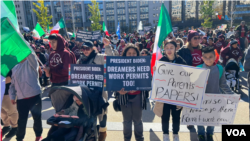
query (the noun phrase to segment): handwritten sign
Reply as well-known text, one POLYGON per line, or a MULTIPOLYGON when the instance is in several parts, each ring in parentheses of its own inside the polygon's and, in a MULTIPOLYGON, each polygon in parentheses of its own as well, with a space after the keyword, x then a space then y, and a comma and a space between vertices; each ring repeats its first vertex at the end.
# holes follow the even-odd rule
POLYGON ((96 40, 100 40, 101 39, 101 35, 100 31, 89 32, 85 31, 79 31, 81 30, 77 31, 76 41, 80 41, 80 42, 84 41, 83 42, 86 40, 92 40, 90 41, 96 40))
POLYGON ((199 109, 201 108, 201 104, 202 98, 205 92, 206 84, 209 73, 209 70, 188 66, 181 65, 172 63, 157 61, 156 67, 156 71, 155 71, 153 76, 154 76, 152 84, 152 89, 150 97, 151 100, 182 106, 192 108, 199 109))
POLYGON ((103 82, 104 78, 103 76, 104 72, 104 68, 103 65, 99 65, 81 64, 70 64, 69 69, 70 67, 69 74, 69 84, 78 84, 81 86, 88 86, 90 89, 95 90, 103 91, 103 82))
POLYGON ((124 57, 116 56, 118 57, 111 56, 107 56, 106 59, 106 90, 109 91, 120 91, 124 87, 125 91, 132 90, 151 90, 151 83, 152 77, 150 73, 151 72, 150 65, 150 57, 148 56, 143 56, 145 57, 140 56, 134 57, 124 57))
POLYGON ((223 124, 233 124, 238 104, 240 97, 240 95, 236 95, 212 94, 205 94, 203 98, 202 105, 202 109, 198 110, 184 107, 182 113, 181 120, 181 124, 188 125, 198 125, 215 126, 219 126, 223 124))

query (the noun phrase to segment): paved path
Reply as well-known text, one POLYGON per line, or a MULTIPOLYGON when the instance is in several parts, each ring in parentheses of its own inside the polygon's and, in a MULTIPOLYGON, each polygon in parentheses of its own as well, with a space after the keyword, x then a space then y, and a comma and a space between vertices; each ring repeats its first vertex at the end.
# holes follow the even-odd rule
MULTIPOLYGON (((152 110, 155 102, 148 101, 147 108, 149 110, 143 111, 143 124, 145 141, 162 141, 161 119, 154 114, 152 110)), ((114 98, 109 98, 110 105, 108 108, 108 123, 107 121, 108 135, 106 141, 123 141, 123 133, 122 116, 121 112, 114 112, 112 102, 114 98)), ((246 73, 241 73, 241 85, 242 83, 241 99, 240 103, 239 103, 235 119, 234 124, 250 124, 249 119, 249 101, 248 97, 247 78, 246 73)), ((43 101, 42 106, 42 117, 44 130, 43 132, 43 136, 45 138, 50 126, 45 123, 47 119, 55 113, 54 108, 52 107, 50 99, 47 96, 49 89, 46 89, 42 96, 43 101)), ((186 128, 186 125, 180 125, 180 131, 179 135, 180 137, 180 141, 197 141, 196 129, 191 130, 191 131, 186 128)), ((27 126, 26 135, 24 141, 34 140, 34 132, 32 128, 33 126, 33 120, 30 114, 27 126)), ((217 126, 219 127, 215 127, 215 131, 214 140, 217 141, 221 141, 221 127, 217 126)), ((172 124, 169 125, 170 131, 172 131, 172 124)), ((15 141, 13 137, 12 139, 5 139, 4 141, 10 140, 15 141)), ((172 141, 172 135, 170 132, 170 138, 172 141)), ((133 136, 131 141, 135 141, 133 136)), ((172 123, 172 119, 170 119, 170 123, 172 123)))

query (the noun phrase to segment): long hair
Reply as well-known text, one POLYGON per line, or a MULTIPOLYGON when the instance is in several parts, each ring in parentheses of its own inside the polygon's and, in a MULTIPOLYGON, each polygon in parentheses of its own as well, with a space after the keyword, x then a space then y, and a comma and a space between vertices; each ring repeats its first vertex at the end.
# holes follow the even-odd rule
MULTIPOLYGON (((186 44, 186 48, 188 48, 192 53, 194 51, 193 46, 192 47, 191 42, 187 42, 186 44)), ((198 46, 198 49, 202 49, 202 45, 200 43, 198 46)))
POLYGON ((138 48, 133 44, 132 43, 128 43, 124 49, 123 53, 122 51, 122 56, 126 56, 126 52, 127 53, 130 48, 131 50, 131 48, 135 50, 137 54, 137 56, 140 56, 140 52, 138 48))

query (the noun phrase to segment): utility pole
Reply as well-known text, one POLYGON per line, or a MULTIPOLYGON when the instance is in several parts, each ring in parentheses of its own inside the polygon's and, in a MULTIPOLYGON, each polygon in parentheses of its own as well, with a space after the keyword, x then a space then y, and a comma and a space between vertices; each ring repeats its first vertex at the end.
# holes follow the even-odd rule
POLYGON ((73 6, 73 1, 71 1, 71 9, 72 19, 73 29, 73 33, 75 33, 75 24, 74 19, 75 21, 74 16, 73 9, 74 11, 73 6))

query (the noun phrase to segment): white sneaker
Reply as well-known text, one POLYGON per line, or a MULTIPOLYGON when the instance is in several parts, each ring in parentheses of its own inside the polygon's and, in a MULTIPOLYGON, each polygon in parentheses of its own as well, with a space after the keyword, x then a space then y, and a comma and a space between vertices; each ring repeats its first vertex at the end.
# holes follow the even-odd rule
POLYGON ((179 141, 179 137, 178 134, 173 134, 173 141, 179 141))
POLYGON ((163 134, 163 141, 170 141, 169 136, 168 134, 163 134))

